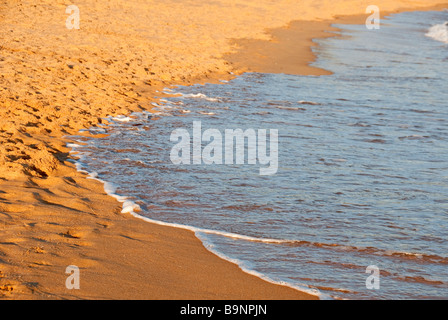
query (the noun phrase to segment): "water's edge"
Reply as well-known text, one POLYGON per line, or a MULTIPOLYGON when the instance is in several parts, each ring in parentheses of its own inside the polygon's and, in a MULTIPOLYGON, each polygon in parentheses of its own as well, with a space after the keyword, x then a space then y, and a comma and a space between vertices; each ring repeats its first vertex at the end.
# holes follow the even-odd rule
MULTIPOLYGON (((122 205, 122 213, 129 213, 134 217, 149 223, 192 231, 208 251, 225 260, 235 264, 244 272, 257 277, 268 282, 289 287, 301 292, 317 296, 321 299, 332 298, 318 290, 299 283, 293 284, 286 281, 280 281, 273 279, 266 275, 253 269, 249 266, 250 262, 246 262, 239 260, 245 258, 234 259, 219 251, 213 243, 213 235, 252 242, 256 242, 276 244, 296 242, 301 242, 297 240, 282 239, 264 238, 265 234, 255 235, 255 237, 246 235, 239 234, 240 230, 235 233, 202 228, 203 224, 196 224, 197 227, 188 225, 191 221, 184 221, 185 224, 176 223, 165 222, 147 217, 152 214, 149 208, 141 209, 137 202, 130 201, 128 197, 117 194, 117 188, 110 182, 99 179, 96 172, 89 172, 83 169, 83 157, 88 154, 76 150, 82 146, 75 143, 70 143, 66 146, 72 149, 71 155, 75 153, 78 160, 73 161, 78 171, 87 174, 89 179, 93 179, 103 183, 105 192, 119 201, 122 205)), ((142 113, 135 113, 128 116, 119 116, 105 118, 110 124, 115 123, 131 121, 135 116, 148 114, 152 114, 145 111, 142 113)), ((103 130, 109 126, 98 126, 88 130, 97 131, 103 130)), ((154 101, 153 106, 160 107, 154 101)), ((182 208, 179 208, 178 212, 182 212, 182 208)), ((433 38, 428 33, 426 36, 433 38)), ((439 39, 434 39, 443 42, 445 42, 439 39)), ((82 141, 73 140, 81 143, 82 141)))
MULTIPOLYGON (((303 286, 294 285, 284 281, 277 281, 271 278, 266 275, 249 268, 243 261, 229 257, 215 249, 213 244, 207 239, 206 234, 212 234, 249 241, 271 243, 278 243, 289 242, 289 240, 285 240, 262 238, 258 238, 232 233, 208 229, 199 228, 181 224, 171 223, 155 220, 136 213, 141 210, 139 205, 132 201, 128 201, 126 196, 119 195, 115 193, 115 186, 111 183, 98 178, 96 172, 89 172, 82 167, 82 160, 84 156, 82 152, 75 151, 79 145, 75 143, 68 143, 67 147, 73 149, 69 153, 77 158, 71 160, 75 165, 78 172, 87 174, 87 179, 91 179, 103 183, 105 192, 122 204, 122 209, 121 213, 130 215, 136 218, 153 224, 186 230, 193 232, 207 250, 222 259, 237 265, 243 272, 257 277, 270 283, 291 288, 304 293, 318 297, 321 300, 333 300, 330 296, 322 293, 318 290, 303 286)), ((116 119, 128 117, 120 115, 114 118, 116 119)), ((107 121, 113 121, 111 117, 107 121)))

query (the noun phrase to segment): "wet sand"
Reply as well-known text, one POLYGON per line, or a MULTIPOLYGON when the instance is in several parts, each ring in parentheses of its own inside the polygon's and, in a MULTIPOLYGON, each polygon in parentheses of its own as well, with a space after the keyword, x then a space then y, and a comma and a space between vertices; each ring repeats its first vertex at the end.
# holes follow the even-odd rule
MULTIPOLYGON (((220 1, 214 2, 144 1, 77 1, 81 16, 80 30, 68 30, 65 26, 65 3, 43 0, 35 3, 31 1, 1 2, 0 7, 0 229, 0 297, 10 299, 312 299, 316 297, 282 286, 275 285, 243 272, 239 267, 218 257, 206 250, 192 232, 151 224, 121 213, 121 205, 113 198, 106 195, 102 184, 77 171, 69 159, 66 136, 105 121, 101 117, 150 109, 158 90, 170 85, 218 81, 246 71, 279 72, 303 74, 327 74, 329 72, 307 66, 314 58, 310 50, 313 38, 328 36, 329 25, 337 15, 352 15, 353 23, 364 23, 366 5, 360 5, 358 1, 302 1, 300 7, 292 1, 220 1), (81 290, 67 290, 65 269, 68 265, 77 265, 81 271, 81 290), (293 23, 285 29, 292 20, 303 20, 293 23)), ((377 1, 377 5, 385 12, 423 7, 444 1, 377 1)))

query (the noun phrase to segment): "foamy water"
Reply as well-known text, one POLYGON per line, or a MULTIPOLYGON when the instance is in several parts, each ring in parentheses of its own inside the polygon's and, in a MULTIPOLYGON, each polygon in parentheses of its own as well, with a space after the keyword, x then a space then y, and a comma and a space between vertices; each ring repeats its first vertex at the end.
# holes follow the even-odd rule
POLYGON ((446 22, 442 24, 438 24, 431 27, 426 35, 429 37, 433 38, 435 40, 448 44, 448 22, 446 22))
POLYGON ((92 133, 109 133, 107 138, 90 139, 78 137, 73 147, 80 157, 77 168, 90 172, 91 178, 107 181, 105 189, 123 203, 123 212, 130 212, 150 222, 190 229, 195 232, 208 249, 229 260, 238 263, 245 270, 268 280, 338 298, 448 298, 448 257, 446 253, 448 218, 448 144, 447 109, 448 51, 441 41, 428 35, 428 30, 448 20, 447 12, 416 12, 396 15, 378 30, 369 31, 363 26, 343 26, 343 33, 351 36, 320 41, 318 65, 334 72, 332 76, 312 77, 249 73, 225 84, 174 88, 166 90, 166 96, 154 105, 157 117, 150 113, 110 118, 111 125, 91 129, 92 133), (169 134, 178 127, 191 130, 193 121, 201 121, 204 129, 264 129, 275 128, 279 130, 279 169, 274 176, 260 176, 256 165, 173 165, 169 157, 172 145, 169 134), (375 265, 380 268, 381 286, 379 290, 366 289, 366 266, 375 265))

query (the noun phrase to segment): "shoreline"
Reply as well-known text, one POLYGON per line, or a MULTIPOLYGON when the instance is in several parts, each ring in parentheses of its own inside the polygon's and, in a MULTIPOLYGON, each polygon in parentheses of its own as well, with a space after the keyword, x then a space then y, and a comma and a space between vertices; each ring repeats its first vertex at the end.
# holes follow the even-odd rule
MULTIPOLYGON (((319 21, 305 20, 296 20, 292 21, 286 26, 281 28, 269 29, 267 32, 272 35, 272 39, 268 40, 246 39, 232 39, 233 43, 240 48, 238 52, 228 53, 225 55, 225 59, 234 65, 239 74, 247 72, 274 73, 282 73, 294 75, 309 75, 313 76, 332 75, 331 71, 310 65, 315 62, 317 57, 311 49, 319 45, 313 40, 317 39, 320 40, 333 37, 343 37, 339 33, 340 29, 334 26, 335 24, 344 25, 356 24, 363 25, 368 14, 356 14, 354 15, 338 15, 331 19, 327 19, 319 21), (257 56, 257 60, 252 58, 257 56)), ((381 23, 391 15, 403 12, 420 11, 436 11, 448 8, 448 2, 436 5, 420 8, 405 7, 393 10, 381 11, 381 23)))
MULTIPOLYGON (((193 232, 146 223, 121 212, 120 205, 104 192, 104 186, 96 181, 86 179, 86 175, 77 172, 73 165, 67 161, 69 149, 64 145, 68 142, 60 133, 75 133, 80 129, 95 124, 95 119, 114 112, 148 110, 156 93, 171 82, 180 83, 171 79, 154 84, 149 88, 134 80, 134 85, 125 85, 119 95, 125 97, 125 107, 109 107, 94 114, 84 114, 90 109, 70 109, 75 115, 61 122, 56 116, 51 120, 55 125, 44 119, 45 114, 55 115, 51 104, 24 102, 20 99, 0 100, 1 105, 17 112, 5 119, 23 117, 28 123, 19 123, 12 135, 0 138, 7 149, 6 139, 20 139, 11 144, 24 144, 18 155, 6 150, 10 161, 3 163, 2 178, 0 184, 0 224, 2 231, 0 238, 0 298, 13 299, 316 299, 314 297, 290 288, 272 284, 244 272, 236 265, 220 258, 207 250, 193 232), (69 265, 77 265, 81 270, 81 290, 74 292, 64 288, 66 276, 65 267, 69 265), (33 121, 48 124, 46 128, 37 130, 33 121), (67 126, 53 134, 55 126, 67 126), (148 99, 148 106, 142 104, 148 99)), ((200 83, 233 78, 231 74, 224 72, 212 73, 202 76, 189 78, 184 84, 200 83)), ((324 30, 337 20, 330 20, 318 23, 324 28, 315 32, 327 36, 324 30)), ((300 59, 300 65, 305 68, 313 60, 308 54, 300 59)), ((313 38, 320 38, 306 30, 305 36, 310 38, 303 47, 307 50, 313 38)), ((86 72, 79 61, 68 68, 81 72, 86 72)), ((235 65, 221 70, 233 70, 236 74, 244 72, 243 68, 235 65)), ((26 59, 16 47, 10 57, 26 59)), ((243 49, 247 58, 257 56, 249 49, 243 49)), ((1 123, 3 132, 8 132, 9 124, 1 123)), ((52 94, 41 85, 40 94, 52 94)), ((32 44, 24 48, 29 54, 34 50, 32 44)), ((103 103, 114 103, 115 99, 107 97, 103 103)), ((62 81, 58 89, 75 84, 67 84, 62 81)), ((49 72, 57 75, 60 70, 50 68, 49 72)), ((64 103, 69 97, 64 97, 55 102, 64 103)), ((24 91, 19 81, 17 92, 24 91)), ((264 65, 271 64, 267 58, 264 65)), ((357 18, 366 19, 364 14, 357 18)), ((12 67, 13 72, 21 71, 12 67)))

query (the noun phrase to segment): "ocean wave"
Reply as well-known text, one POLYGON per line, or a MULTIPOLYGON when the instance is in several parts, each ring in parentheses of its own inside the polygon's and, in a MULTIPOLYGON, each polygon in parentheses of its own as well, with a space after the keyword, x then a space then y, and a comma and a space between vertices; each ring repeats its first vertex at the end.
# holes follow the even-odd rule
POLYGON ((263 274, 252 269, 245 263, 237 259, 231 258, 216 250, 213 244, 205 235, 210 234, 219 235, 231 238, 250 241, 269 243, 283 243, 285 240, 269 239, 252 237, 228 232, 199 228, 192 226, 174 223, 170 223, 152 219, 138 214, 141 210, 140 206, 135 202, 124 196, 117 194, 118 186, 111 182, 106 181, 99 178, 97 172, 90 172, 84 169, 84 164, 80 161, 88 155, 88 153, 75 151, 81 146, 75 143, 68 143, 67 146, 73 149, 70 153, 76 153, 77 158, 74 162, 78 172, 87 173, 88 179, 92 179, 103 183, 105 192, 109 195, 113 197, 122 204, 122 209, 121 213, 127 213, 139 219, 155 224, 189 230, 195 233, 196 237, 202 242, 205 248, 223 259, 236 264, 245 272, 258 277, 266 281, 279 285, 289 287, 302 292, 317 296, 320 300, 331 300, 333 297, 323 294, 319 290, 308 287, 306 284, 296 285, 280 280, 275 280, 263 274))
POLYGON ((448 257, 429 254, 406 252, 395 250, 388 250, 371 247, 364 247, 352 246, 334 243, 324 243, 293 239, 281 239, 256 237, 240 234, 219 230, 209 229, 176 223, 166 222, 152 219, 137 213, 141 211, 140 207, 137 203, 130 201, 128 197, 120 195, 116 193, 117 187, 112 183, 99 179, 96 172, 90 172, 86 171, 82 161, 88 154, 75 150, 82 146, 75 143, 71 143, 66 145, 72 148, 71 153, 75 153, 79 160, 74 160, 77 170, 89 174, 88 178, 102 182, 106 193, 115 198, 123 204, 122 213, 129 213, 140 219, 156 224, 190 230, 196 234, 200 234, 204 235, 209 234, 216 235, 239 240, 296 247, 311 247, 344 252, 355 252, 367 255, 386 257, 397 260, 410 260, 422 264, 439 264, 448 265, 448 257))
POLYGON ((321 300, 334 300, 330 295, 325 294, 320 291, 316 287, 312 288, 305 284, 292 284, 288 282, 278 279, 274 279, 266 275, 254 270, 249 264, 238 259, 232 258, 215 249, 214 244, 210 240, 204 233, 196 232, 195 234, 198 239, 202 242, 206 249, 223 259, 231 262, 239 266, 241 270, 249 274, 253 275, 266 281, 275 284, 284 286, 289 287, 293 289, 313 295, 317 296, 321 300))
POLYGON ((183 97, 186 98, 201 99, 212 102, 219 102, 219 99, 215 98, 208 97, 207 95, 200 93, 196 93, 198 94, 182 94, 183 97))
MULTIPOLYGON (((128 213, 145 221, 160 225, 173 227, 190 230, 196 234, 201 234, 204 236, 208 234, 216 235, 239 240, 296 247, 311 247, 344 252, 355 252, 367 255, 386 257, 397 260, 410 260, 422 264, 439 264, 448 265, 448 257, 429 254, 406 252, 395 250, 388 250, 371 247, 365 247, 351 246, 334 243, 324 243, 293 239, 281 239, 256 237, 240 234, 219 230, 209 229, 176 223, 166 222, 152 219, 137 213, 141 211, 140 206, 134 202, 130 201, 128 197, 119 195, 116 192, 117 187, 110 182, 105 181, 98 178, 96 172, 89 172, 85 170, 81 161, 87 154, 78 151, 76 155, 79 159, 75 163, 77 170, 89 174, 88 178, 102 182, 106 193, 115 198, 123 204, 122 213, 128 213)), ((67 144, 72 148, 72 153, 81 146, 77 144, 67 144)))
POLYGON ((435 40, 448 44, 448 22, 446 22, 442 24, 438 24, 431 27, 426 34, 426 36, 427 36, 434 39, 435 40))

